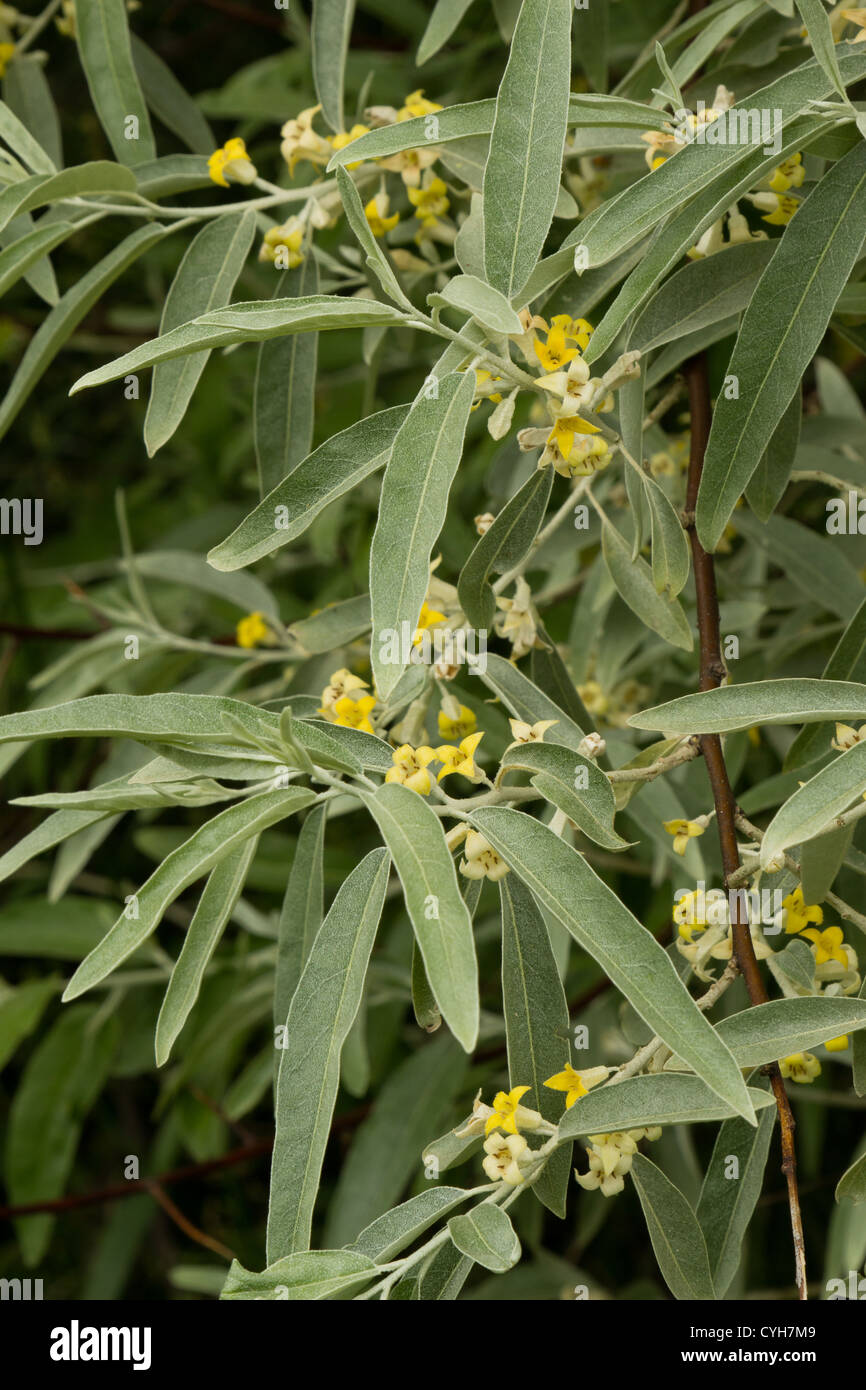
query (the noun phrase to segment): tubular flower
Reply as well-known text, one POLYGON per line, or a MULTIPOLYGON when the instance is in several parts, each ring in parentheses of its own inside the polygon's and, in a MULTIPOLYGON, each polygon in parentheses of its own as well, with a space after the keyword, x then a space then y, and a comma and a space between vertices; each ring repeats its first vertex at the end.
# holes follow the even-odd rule
POLYGON ((440 745, 435 751, 435 756, 443 765, 437 777, 437 782, 454 773, 458 773, 474 781, 480 780, 481 774, 475 764, 473 755, 483 736, 483 732, 477 732, 463 737, 458 746, 446 744, 440 745))
POLYGON ((290 176, 294 175, 295 166, 300 162, 305 161, 319 167, 324 167, 329 162, 333 152, 332 144, 313 129, 313 118, 322 108, 317 105, 303 111, 295 118, 289 120, 281 128, 282 139, 280 148, 282 156, 288 165, 290 176))
POLYGON ((637 1150, 637 1143, 628 1131, 590 1136, 592 1144, 587 1150, 589 1165, 588 1173, 582 1175, 575 1168, 575 1176, 579 1185, 587 1191, 600 1189, 605 1198, 617 1194, 624 1189, 624 1176, 631 1170, 634 1154, 637 1150))
MULTIPOLYGON (((334 151, 339 151, 363 135, 369 133, 370 127, 357 122, 349 131, 341 131, 331 137, 329 141, 334 151)), ((353 163, 349 163, 345 167, 350 170, 358 168, 362 162, 360 160, 353 163)))
POLYGON ((251 649, 261 645, 270 645, 273 641, 271 629, 261 612, 252 612, 238 622, 236 629, 236 642, 239 647, 251 649))
POLYGON ((244 140, 240 138, 234 138, 227 141, 224 146, 216 150, 208 159, 208 169, 211 180, 222 187, 229 187, 229 181, 248 185, 254 182, 258 172, 248 156, 244 140))
POLYGON ((802 887, 798 886, 793 892, 782 899, 782 907, 784 911, 784 924, 786 934, 793 934, 802 932, 813 923, 819 926, 823 923, 823 909, 817 905, 805 905, 802 887))
POLYGON ((304 233, 304 225, 298 218, 294 217, 283 225, 271 228, 265 233, 259 253, 259 261, 277 265, 277 269, 294 269, 303 262, 304 256, 301 250, 304 233))
POLYGON ((354 700, 351 695, 345 695, 337 700, 333 708, 334 717, 333 722, 342 727, 359 729, 372 734, 373 730, 369 715, 376 703, 375 695, 362 696, 354 700))
POLYGON ((798 199, 787 195, 770 192, 754 194, 751 200, 758 209, 763 211, 762 220, 772 225, 788 225, 800 206, 798 199))
POLYGON ((838 751, 846 751, 866 739, 866 724, 860 726, 859 730, 855 730, 852 726, 837 722, 835 726, 835 736, 831 741, 831 746, 838 751))
POLYGON ((601 1066, 580 1071, 576 1069, 568 1062, 564 1069, 550 1077, 543 1083, 545 1087, 557 1091, 564 1091, 566 1095, 566 1108, 570 1109, 576 1101, 586 1095, 592 1087, 607 1079, 611 1069, 605 1066, 601 1066))
POLYGON ((443 739, 458 740, 474 733, 477 727, 477 718, 474 712, 465 705, 460 704, 458 712, 455 716, 448 715, 444 710, 440 710, 437 717, 438 730, 443 739))
POLYGON ((413 646, 419 646, 423 639, 423 635, 425 631, 447 620, 445 614, 432 608, 425 600, 419 614, 418 625, 413 637, 413 646))
POLYGON ((386 233, 396 226, 400 219, 399 213, 388 216, 390 201, 385 192, 380 192, 368 201, 364 209, 365 216, 372 233, 377 239, 384 237, 386 233))
POLYGON ((524 1085, 515 1087, 509 1092, 500 1091, 495 1095, 491 1113, 486 1120, 485 1133, 489 1134, 493 1130, 498 1128, 512 1135, 516 1135, 519 1129, 535 1130, 543 1120, 540 1113, 522 1106, 519 1102, 524 1095, 530 1091, 531 1087, 524 1085))
POLYGON ((784 194, 792 187, 797 188, 801 187, 805 178, 805 169, 802 162, 802 154, 798 152, 784 161, 773 171, 769 181, 769 189, 778 194, 784 194))
POLYGON ((826 1051, 833 1052, 844 1051, 848 1049, 850 1045, 849 1037, 846 1034, 827 1040, 824 1044, 826 1051))
POLYGON ((499 881, 510 871, 508 866, 492 847, 483 835, 476 831, 470 830, 465 839, 465 857, 459 862, 459 870, 462 875, 473 880, 479 880, 486 877, 493 881, 499 881))
POLYGON ((843 930, 837 926, 832 926, 820 931, 815 928, 804 929, 801 934, 812 941, 816 966, 819 966, 832 959, 847 967, 848 961, 843 944, 843 930))
POLYGON ((525 1139, 517 1134, 492 1134, 485 1141, 483 1146, 486 1156, 482 1161, 483 1170, 492 1182, 503 1181, 510 1186, 516 1186, 525 1180, 520 1166, 521 1158, 525 1161, 531 1157, 531 1151, 525 1139))
POLYGON ((322 715, 329 715, 339 699, 355 691, 368 688, 368 683, 345 668, 341 668, 331 674, 329 685, 322 691, 322 705, 316 712, 322 715))
POLYGON ((554 720, 541 720, 531 725, 526 722, 513 718, 508 718, 513 737, 512 746, 542 741, 547 730, 560 721, 554 720))
POLYGON ((673 844, 673 850, 678 855, 684 855, 686 851, 690 838, 701 836, 706 828, 706 822, 681 819, 674 819, 663 823, 663 827, 667 833, 674 837, 673 844))
POLYGON ((408 743, 397 748, 392 755, 394 766, 386 772, 385 783, 398 783, 406 786, 422 795, 428 795, 431 789, 431 784, 427 766, 436 756, 433 749, 424 745, 414 748, 408 743))
POLYGON ((801 1084, 809 1084, 821 1073, 821 1065, 819 1061, 813 1054, 806 1052, 798 1052, 780 1060, 779 1064, 781 1075, 785 1078, 801 1084))

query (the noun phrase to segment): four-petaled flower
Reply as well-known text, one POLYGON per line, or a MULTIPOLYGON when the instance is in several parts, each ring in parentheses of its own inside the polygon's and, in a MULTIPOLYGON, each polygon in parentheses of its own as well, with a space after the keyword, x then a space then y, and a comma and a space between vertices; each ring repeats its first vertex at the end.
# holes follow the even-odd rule
POLYGON ((501 880, 509 871, 509 867, 480 832, 470 830, 466 836, 464 857, 460 860, 459 870, 462 875, 472 880, 479 880, 486 877, 493 881, 501 880))
POLYGON ((556 720, 542 720, 530 725, 528 722, 513 718, 508 718, 513 738, 512 746, 543 741, 545 732, 559 722, 556 720))
POLYGON ((520 1167, 520 1160, 532 1155, 527 1141, 517 1133, 508 1135, 492 1134, 485 1140, 483 1146, 486 1156, 482 1162, 482 1167, 491 1181, 502 1181, 514 1187, 525 1180, 520 1167))
POLYGON ((368 688, 368 683, 345 668, 341 668, 331 674, 329 685, 322 691, 322 706, 316 711, 321 715, 327 715, 332 711, 338 700, 354 691, 368 688))
POLYGON ((345 695, 336 701, 333 707, 334 721, 339 726, 358 729, 372 734, 373 730, 369 715, 376 703, 376 697, 372 695, 359 697, 356 701, 349 695, 345 695))
POLYGON ((485 1122, 485 1133, 489 1134, 493 1130, 497 1128, 515 1136, 521 1128, 531 1130, 537 1128, 543 1119, 538 1112, 520 1105, 520 1100, 531 1088, 525 1085, 515 1087, 509 1092, 500 1091, 494 1097, 492 1111, 485 1122))
POLYGON ((271 228, 265 233, 259 253, 259 260, 271 264, 277 263, 278 269, 294 269, 303 262, 304 256, 301 249, 303 241, 304 225, 299 218, 292 217, 285 224, 271 228))
POLYGON ((610 1068, 601 1066, 578 1071, 570 1063, 566 1063, 565 1068, 547 1079, 543 1084, 547 1088, 566 1093, 566 1108, 570 1109, 576 1101, 587 1094, 590 1089, 606 1079, 610 1072, 610 1068))
POLYGON ((423 601, 419 615, 417 628, 413 636, 413 646, 419 646, 423 640, 423 633, 427 630, 446 620, 445 614, 432 608, 428 603, 423 601))
MULTIPOLYGON (((330 138, 330 144, 335 151, 341 150, 365 134, 369 133, 369 127, 357 122, 349 131, 341 131, 330 138)), ((353 170, 359 167, 362 161, 358 160, 345 166, 349 170, 353 170)))
POLYGON ((454 773, 458 773, 474 781, 479 779, 481 774, 474 761, 474 754, 483 736, 483 732, 477 732, 462 738, 457 746, 443 744, 436 748, 435 755, 442 765, 436 781, 440 781, 445 777, 454 773))
POLYGON ((830 960, 834 960, 847 967, 847 956, 843 947, 843 930, 837 926, 832 926, 820 931, 815 928, 808 928, 801 933, 814 943, 815 964, 820 965, 830 960))
POLYGON ((677 855, 685 855, 689 839, 703 834, 707 826, 701 822, 682 819, 674 819, 663 823, 663 828, 674 837, 673 850, 677 855))
POLYGON ((465 705, 459 704, 459 713, 455 716, 448 715, 443 709, 439 711, 437 719, 439 733, 444 739, 458 740, 474 733, 477 727, 477 719, 475 713, 465 705))
POLYGON ((365 216, 373 236, 380 239, 400 221, 399 212, 389 216, 390 201, 387 194, 380 192, 368 201, 364 209, 365 216))
POLYGON ((866 739, 866 724, 860 726, 859 730, 855 730, 852 726, 837 722, 835 726, 835 736, 831 741, 831 746, 838 751, 846 751, 866 739))
POLYGON ((782 1076, 795 1082, 803 1084, 811 1083, 821 1072, 821 1065, 819 1061, 813 1054, 806 1052, 799 1052, 779 1060, 780 1071, 782 1076))
POLYGON ((427 174, 420 187, 407 187, 408 199, 415 209, 415 218, 421 221, 423 227, 428 230, 435 226, 438 219, 446 214, 450 206, 450 201, 447 195, 447 186, 440 177, 427 174))
POLYGON ((392 755, 394 766, 386 772, 385 779, 386 783, 398 783, 406 786, 422 795, 428 795, 431 789, 430 777, 427 768, 428 764, 435 759, 436 755, 433 749, 425 745, 414 748, 408 743, 397 748, 392 755))
POLYGON ((236 629, 236 639, 237 645, 243 648, 252 649, 259 645, 272 643, 273 639, 271 630, 262 613, 257 611, 249 614, 238 622, 236 629))
POLYGON ((230 181, 246 185, 254 183, 258 172, 248 156, 244 140, 237 137, 229 140, 208 158, 208 169, 211 180, 222 187, 228 187, 230 181))
POLYGON ((813 924, 820 926, 823 922, 823 910, 819 905, 806 905, 802 888, 798 886, 793 892, 782 899, 782 905, 785 914, 784 919, 786 934, 793 934, 802 932, 808 927, 813 924))

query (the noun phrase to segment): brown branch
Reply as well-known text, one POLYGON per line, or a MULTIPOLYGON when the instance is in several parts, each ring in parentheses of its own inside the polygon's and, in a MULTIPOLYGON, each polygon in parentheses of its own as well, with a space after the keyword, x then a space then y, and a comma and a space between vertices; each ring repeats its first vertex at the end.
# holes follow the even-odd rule
MULTIPOLYGON (((691 440, 686 509, 694 569, 700 648, 700 691, 705 691, 718 687, 727 675, 721 652, 720 618, 713 557, 702 546, 695 530, 694 515, 712 417, 705 353, 700 353, 688 360, 685 368, 691 416, 691 440)), ((795 1255, 796 1283, 800 1300, 808 1299, 805 1262, 805 1249, 797 1179, 794 1135, 795 1121, 777 1062, 764 1069, 769 1075, 780 1122, 783 1173, 786 1180, 795 1255)), ((736 828, 737 806, 729 780, 720 735, 701 735, 700 744, 712 788, 726 889, 740 865, 736 828)), ((731 896, 734 955, 745 982, 751 1005, 767 1002, 768 996, 753 946, 747 913, 740 894, 731 896)))

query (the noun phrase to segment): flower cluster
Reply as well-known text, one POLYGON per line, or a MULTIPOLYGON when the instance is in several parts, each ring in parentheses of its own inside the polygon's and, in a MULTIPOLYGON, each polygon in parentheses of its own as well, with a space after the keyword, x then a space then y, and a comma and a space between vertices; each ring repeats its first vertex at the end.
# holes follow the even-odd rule
POLYGON ((363 694, 368 688, 368 683, 345 668, 332 672, 329 683, 322 692, 322 703, 317 712, 328 721, 340 726, 358 729, 372 734, 371 714, 377 703, 376 694, 363 694))
POLYGON ((588 1136, 590 1143, 586 1150, 589 1162, 588 1172, 581 1174, 576 1168, 575 1176, 578 1183, 585 1191, 600 1190, 603 1196, 608 1197, 618 1194, 624 1187, 624 1178, 631 1168, 638 1144, 643 1139, 654 1141, 661 1136, 661 1127, 656 1126, 612 1133, 588 1136))

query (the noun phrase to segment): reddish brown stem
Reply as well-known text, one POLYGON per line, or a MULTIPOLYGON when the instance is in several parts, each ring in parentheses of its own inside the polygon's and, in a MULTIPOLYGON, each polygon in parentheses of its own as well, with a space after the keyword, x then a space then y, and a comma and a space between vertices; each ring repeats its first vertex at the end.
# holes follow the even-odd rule
MULTIPOLYGON (((713 557, 704 550, 696 533, 694 515, 712 417, 706 358, 702 352, 689 360, 685 368, 691 416, 691 438, 686 509, 695 580, 700 651, 700 691, 719 687, 727 674, 722 656, 719 609, 713 557)), ((795 1257, 796 1283, 800 1300, 807 1300, 805 1249, 797 1177, 794 1135, 795 1121, 777 1062, 765 1069, 769 1075, 780 1122, 783 1173, 786 1179, 795 1257)), ((712 788, 726 889, 740 865, 735 824, 737 809, 726 766, 721 739, 718 735, 702 735, 699 742, 712 788)), ((754 949, 747 915, 740 893, 731 895, 733 951, 752 1005, 764 1003, 769 999, 754 949)))

